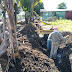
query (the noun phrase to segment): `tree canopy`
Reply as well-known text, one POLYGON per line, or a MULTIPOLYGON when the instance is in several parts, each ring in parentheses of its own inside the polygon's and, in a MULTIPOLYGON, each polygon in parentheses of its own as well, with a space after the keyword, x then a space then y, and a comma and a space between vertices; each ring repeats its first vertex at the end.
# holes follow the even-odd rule
POLYGON ((32 11, 32 8, 38 4, 41 0, 17 0, 17 1, 21 7, 22 7, 24 11, 28 11, 28 13, 31 9, 32 11))
POLYGON ((25 19, 27 23, 28 21, 26 20, 30 20, 30 16, 32 19, 33 15, 34 7, 40 2, 42 1, 40 0, 17 0, 18 3, 22 8, 25 12, 25 19))
POLYGON ((40 9, 44 9, 43 2, 39 2, 34 8, 34 10, 39 16, 40 14, 40 9))
POLYGON ((58 3, 57 9, 67 9, 66 5, 67 4, 63 2, 59 4, 58 3))

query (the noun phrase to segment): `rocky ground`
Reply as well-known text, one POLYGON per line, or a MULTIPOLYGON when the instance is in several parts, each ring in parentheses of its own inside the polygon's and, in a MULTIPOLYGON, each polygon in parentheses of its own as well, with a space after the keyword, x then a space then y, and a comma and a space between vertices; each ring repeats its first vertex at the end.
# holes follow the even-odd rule
POLYGON ((55 60, 49 58, 50 56, 50 51, 49 53, 46 49, 46 42, 48 35, 45 34, 44 37, 39 37, 39 35, 35 32, 36 28, 34 25, 30 24, 26 24, 23 22, 19 22, 17 28, 18 33, 17 36, 19 46, 18 49, 21 57, 19 58, 21 59, 17 58, 16 57, 16 62, 12 61, 15 66, 13 67, 10 66, 9 71, 10 72, 71 72, 72 66, 72 42, 71 44, 72 38, 71 40, 72 35, 71 37, 72 33, 70 32, 60 32, 64 35, 63 36, 69 35, 68 34, 70 35, 70 39, 65 42, 68 44, 63 43, 61 44, 58 50, 58 52, 57 59, 55 60))

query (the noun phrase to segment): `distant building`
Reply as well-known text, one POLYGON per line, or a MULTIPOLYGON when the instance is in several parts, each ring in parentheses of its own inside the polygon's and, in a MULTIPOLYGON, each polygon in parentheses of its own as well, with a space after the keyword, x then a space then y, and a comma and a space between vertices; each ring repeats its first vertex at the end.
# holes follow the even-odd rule
POLYGON ((52 10, 40 9, 40 14, 42 18, 42 20, 45 20, 51 17, 55 16, 59 18, 66 19, 72 19, 72 10, 64 9, 56 9, 52 10))

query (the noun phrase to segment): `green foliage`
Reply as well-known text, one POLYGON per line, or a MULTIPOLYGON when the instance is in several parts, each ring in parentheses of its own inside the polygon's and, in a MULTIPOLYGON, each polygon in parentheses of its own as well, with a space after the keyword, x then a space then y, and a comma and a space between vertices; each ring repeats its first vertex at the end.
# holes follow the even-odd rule
POLYGON ((32 14, 33 17, 33 10, 34 10, 34 6, 36 6, 41 0, 17 0, 18 3, 26 13, 25 14, 27 14, 27 15, 25 15, 25 19, 28 22, 27 20, 31 15, 32 14), (28 14, 27 13, 28 13, 28 14))
POLYGON ((39 2, 34 8, 34 10, 39 16, 40 14, 40 9, 44 9, 44 7, 43 2, 39 2))
POLYGON ((58 5, 57 9, 67 9, 66 5, 67 4, 63 2, 59 4, 58 5))
POLYGON ((31 10, 31 6, 33 2, 33 5, 35 5, 42 0, 17 0, 17 1, 22 8, 26 11, 30 11, 31 10))

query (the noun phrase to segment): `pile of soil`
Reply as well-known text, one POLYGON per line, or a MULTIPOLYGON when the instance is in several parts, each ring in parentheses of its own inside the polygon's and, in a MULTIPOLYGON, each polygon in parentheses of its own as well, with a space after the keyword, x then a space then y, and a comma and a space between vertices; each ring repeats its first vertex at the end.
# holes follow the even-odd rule
MULTIPOLYGON (((57 58, 58 59, 54 60, 49 58, 50 56, 50 52, 49 52, 45 49, 47 48, 46 45, 48 43, 46 43, 48 35, 45 34, 43 38, 42 36, 40 39, 39 35, 34 31, 37 29, 33 24, 25 24, 25 22, 22 22, 18 23, 17 29, 18 35, 17 33, 18 45, 19 45, 18 48, 19 52, 21 57, 20 58, 16 58, 16 62, 15 63, 12 59, 12 63, 14 64, 14 67, 10 66, 9 68, 9 72, 71 72, 72 56, 72 45, 71 40, 70 38, 70 42, 68 45, 67 43, 65 47, 63 47, 63 44, 60 48, 59 46, 57 58)), ((72 35, 72 33, 70 32, 60 32, 64 35, 63 36, 69 35, 67 34, 72 35)))
MULTIPOLYGON (((15 67, 15 69, 10 69, 16 72, 28 72, 26 71, 30 72, 28 71, 35 72, 43 72, 41 71, 48 72, 71 72, 71 60, 72 62, 71 56, 72 56, 71 54, 72 52, 71 47, 72 49, 72 45, 71 40, 69 44, 65 44, 67 45, 63 47, 64 43, 63 44, 60 48, 59 46, 57 58, 56 60, 53 60, 49 58, 50 56, 50 51, 49 53, 46 49, 46 42, 48 35, 45 34, 44 37, 40 38, 38 34, 35 32, 36 28, 34 25, 30 24, 26 24, 21 22, 22 23, 18 24, 18 26, 19 34, 17 35, 19 44, 19 49, 18 47, 19 51, 19 54, 20 52, 21 58, 16 60, 19 62, 16 62, 15 67)), ((70 35, 72 35, 72 33, 70 32, 61 32, 63 36, 70 35)))
POLYGON ((56 66, 55 65, 53 60, 48 57, 49 56, 49 52, 47 52, 47 51, 44 47, 43 49, 43 44, 45 44, 41 41, 44 41, 44 38, 40 38, 38 34, 35 32, 36 28, 31 24, 18 24, 18 29, 19 31, 17 36, 19 45, 19 49, 18 47, 21 58, 19 60, 18 58, 16 59, 17 61, 18 62, 14 63, 16 65, 15 68, 10 67, 12 68, 8 70, 10 71, 8 72, 44 72, 42 71, 47 72, 59 72, 56 66), (24 43, 23 41, 24 39, 24 43))

